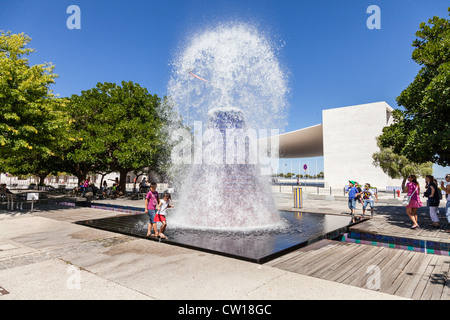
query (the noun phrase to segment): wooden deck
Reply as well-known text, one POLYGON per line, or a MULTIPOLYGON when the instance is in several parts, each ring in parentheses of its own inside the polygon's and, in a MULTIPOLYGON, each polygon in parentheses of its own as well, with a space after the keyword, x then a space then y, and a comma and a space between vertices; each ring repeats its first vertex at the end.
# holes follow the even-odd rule
POLYGON ((376 234, 382 234, 399 237, 422 240, 436 241, 446 243, 450 243, 450 233, 445 232, 445 230, 449 230, 450 226, 441 218, 441 228, 433 228, 431 220, 427 217, 423 217, 419 218, 420 228, 414 230, 409 228, 412 226, 412 222, 406 218, 400 218, 397 216, 388 216, 365 221, 350 228, 351 231, 376 234))
MULTIPOLYGON (((450 300, 450 283, 448 279, 450 266, 450 256, 432 255, 418 252, 366 245, 328 240, 323 240, 304 248, 297 250, 277 259, 270 261, 267 265, 293 272, 327 280, 379 291, 407 298, 426 300, 450 300), (379 283, 376 282, 375 273, 379 270, 379 283), (375 267, 380 269, 367 269, 375 267)), ((335 298, 346 298, 337 296, 335 298)))

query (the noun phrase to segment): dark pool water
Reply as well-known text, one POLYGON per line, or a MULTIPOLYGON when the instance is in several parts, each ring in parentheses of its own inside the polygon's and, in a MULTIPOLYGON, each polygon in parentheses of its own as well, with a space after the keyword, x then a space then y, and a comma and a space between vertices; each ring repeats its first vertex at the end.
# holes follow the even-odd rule
MULTIPOLYGON (((283 226, 268 230, 243 231, 235 232, 231 231, 201 230, 170 227, 170 216, 168 220, 168 227, 165 233, 169 240, 160 240, 162 242, 235 258, 258 263, 264 263, 306 245, 325 238, 334 238, 345 232, 350 222, 350 217, 334 215, 280 211, 279 213, 283 221, 283 226)), ((78 224, 142 238, 146 238, 148 219, 147 214, 136 214, 116 217, 75 222, 78 224)), ((149 240, 159 241, 154 239, 149 240)))

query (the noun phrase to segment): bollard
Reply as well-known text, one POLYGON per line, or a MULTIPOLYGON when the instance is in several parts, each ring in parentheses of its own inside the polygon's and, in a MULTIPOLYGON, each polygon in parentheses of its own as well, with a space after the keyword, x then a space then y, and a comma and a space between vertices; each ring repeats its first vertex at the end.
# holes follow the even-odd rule
POLYGON ((302 200, 302 188, 300 187, 294 187, 294 208, 302 208, 303 203, 302 200))

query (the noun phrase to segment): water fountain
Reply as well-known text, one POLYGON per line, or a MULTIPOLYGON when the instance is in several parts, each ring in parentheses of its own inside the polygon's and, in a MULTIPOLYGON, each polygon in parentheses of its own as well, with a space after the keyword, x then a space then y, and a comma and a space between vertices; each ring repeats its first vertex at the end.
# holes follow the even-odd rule
MULTIPOLYGON (((184 117, 186 125, 195 128, 194 121, 202 125, 193 134, 197 139, 196 144, 202 155, 194 155, 192 164, 173 165, 173 181, 178 182, 175 188, 179 191, 175 210, 169 213, 167 235, 169 239, 165 242, 261 263, 320 238, 338 234, 349 223, 347 218, 317 214, 284 212, 277 211, 271 188, 269 175, 262 175, 261 150, 255 151, 258 138, 250 133, 280 129, 285 125, 287 108, 286 95, 288 91, 286 78, 280 66, 270 41, 255 28, 246 24, 228 23, 193 36, 186 47, 177 54, 173 64, 173 73, 168 86, 168 95, 178 110, 184 117)), ((144 237, 148 220, 145 214, 80 222, 90 226, 144 237)))
POLYGON ((261 175, 259 152, 255 136, 247 133, 251 131, 255 133, 262 129, 269 130, 278 129, 285 124, 287 86, 285 77, 269 41, 253 27, 246 24, 230 23, 203 32, 193 37, 186 48, 178 54, 173 64, 173 75, 169 83, 169 94, 181 114, 186 115, 186 124, 192 126, 193 121, 206 124, 202 130, 208 132, 213 132, 212 136, 221 141, 205 144, 205 138, 201 143, 201 150, 210 149, 209 153, 203 154, 201 164, 190 165, 189 173, 176 176, 174 181, 183 181, 179 187, 181 197, 177 208, 172 217, 172 224, 179 227, 235 231, 278 228, 282 222, 276 209, 269 185, 269 176, 261 175), (247 141, 238 138, 242 136, 247 136, 247 141))
MULTIPOLYGON (((256 155, 252 156, 250 145, 258 146, 253 137, 246 135, 247 129, 242 110, 235 108, 217 108, 210 111, 207 129, 215 139, 211 144, 211 155, 207 152, 203 156, 202 163, 192 165, 180 193, 180 200, 171 218, 171 224, 176 227, 196 229, 237 231, 261 229, 271 229, 280 227, 282 223, 275 205, 268 182, 268 176, 262 176, 256 155)), ((208 143, 202 149, 208 149, 208 143)), ((206 143, 204 138, 202 146, 206 143)))

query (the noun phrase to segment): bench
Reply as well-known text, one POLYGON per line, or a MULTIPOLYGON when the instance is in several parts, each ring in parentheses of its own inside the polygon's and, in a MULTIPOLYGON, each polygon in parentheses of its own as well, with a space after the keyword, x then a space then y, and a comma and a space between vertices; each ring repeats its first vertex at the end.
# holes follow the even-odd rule
POLYGON ((14 210, 14 205, 16 205, 16 209, 19 210, 23 210, 23 203, 31 203, 31 210, 32 212, 34 206, 34 202, 40 201, 39 200, 39 193, 27 193, 11 194, 9 193, 5 195, 5 196, 7 203, 7 210, 14 210))

